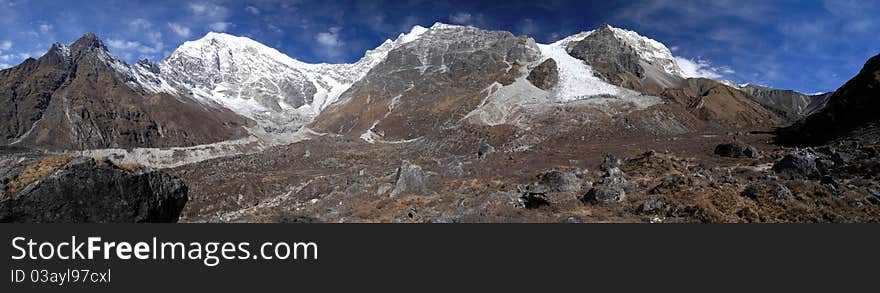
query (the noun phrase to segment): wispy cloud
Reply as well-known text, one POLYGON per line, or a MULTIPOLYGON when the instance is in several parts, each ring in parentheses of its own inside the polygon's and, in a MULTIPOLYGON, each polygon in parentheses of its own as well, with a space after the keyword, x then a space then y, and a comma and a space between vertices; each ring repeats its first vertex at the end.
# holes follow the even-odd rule
POLYGON ((259 15, 261 14, 261 10, 256 7, 252 6, 247 6, 245 9, 245 11, 254 15, 259 15))
POLYGON ((345 43, 341 38, 340 33, 342 29, 341 27, 330 27, 327 31, 319 33, 315 35, 315 40, 317 43, 321 54, 326 57, 333 59, 339 58, 342 53, 342 48, 345 43))
POLYGON ((457 12, 459 13, 451 14, 449 17, 450 22, 454 23, 455 24, 469 24, 473 21, 474 17, 471 13, 463 12, 457 12))
POLYGON ((129 26, 133 29, 148 29, 152 28, 153 24, 149 21, 140 17, 129 22, 129 26))
POLYGON ((736 72, 732 69, 724 66, 720 67, 713 67, 710 61, 703 59, 689 59, 681 57, 675 57, 676 62, 682 70, 685 76, 689 78, 700 78, 719 79, 723 78, 727 75, 733 74, 736 72))
POLYGON ((233 24, 229 22, 217 22, 209 24, 209 28, 213 31, 220 32, 225 32, 230 28, 234 25, 233 24))
POLYGON ((130 41, 118 39, 109 38, 107 41, 107 45, 112 49, 117 50, 121 52, 130 52, 134 51, 144 55, 151 55, 161 53, 163 49, 162 43, 159 43, 154 46, 148 46, 136 41, 130 41))
POLYGON ((170 30, 179 36, 185 38, 187 38, 191 36, 192 32, 190 28, 180 24, 176 23, 169 23, 167 24, 170 30))
POLYGON ((51 32, 54 27, 52 26, 54 25, 46 24, 40 24, 38 27, 39 32, 43 34, 47 34, 51 32))
POLYGON ((316 34, 315 38, 319 45, 326 47, 341 47, 344 43, 341 39, 340 41, 339 33, 342 29, 339 27, 331 27, 327 32, 323 32, 316 34))

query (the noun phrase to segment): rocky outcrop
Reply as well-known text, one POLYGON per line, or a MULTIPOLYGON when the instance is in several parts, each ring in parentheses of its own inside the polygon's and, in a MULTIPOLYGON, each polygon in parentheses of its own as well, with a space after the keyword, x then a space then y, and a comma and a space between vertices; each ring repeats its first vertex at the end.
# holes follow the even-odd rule
POLYGON ((403 161, 398 169, 396 173, 396 181, 395 186, 391 193, 392 197, 405 194, 418 195, 430 195, 431 191, 431 188, 429 180, 429 173, 423 170, 421 166, 412 163, 408 161, 403 161))
POLYGON ((755 147, 748 145, 744 145, 736 143, 726 143, 724 144, 720 144, 715 148, 714 152, 715 154, 723 157, 738 158, 743 157, 754 158, 758 157, 759 153, 755 147))
POLYGON ((616 85, 624 85, 627 79, 627 74, 639 79, 643 78, 645 72, 640 65, 640 59, 637 51, 631 46, 616 36, 609 25, 604 25, 579 42, 570 44, 568 51, 571 56, 585 61, 607 81, 616 85))
POLYGON ((74 158, 49 156, 36 159, 28 159, 15 165, 0 167, 0 222, 27 223, 131 223, 176 222, 188 200, 188 189, 182 180, 170 175, 134 166, 118 166, 107 160, 97 161, 90 158, 74 158))
POLYGON ((566 172, 554 170, 552 171, 546 172, 538 176, 539 184, 535 190, 541 192, 579 192, 582 187, 582 181, 577 176, 577 175, 571 172, 566 172))
POLYGON ((779 161, 773 165, 773 171, 787 179, 817 179, 821 176, 819 168, 817 166, 817 159, 816 155, 809 151, 802 151, 788 154, 779 161))
POLYGON ((559 74, 556 61, 551 58, 546 60, 532 70, 527 79, 535 86, 544 90, 550 90, 558 84, 559 80, 559 74))

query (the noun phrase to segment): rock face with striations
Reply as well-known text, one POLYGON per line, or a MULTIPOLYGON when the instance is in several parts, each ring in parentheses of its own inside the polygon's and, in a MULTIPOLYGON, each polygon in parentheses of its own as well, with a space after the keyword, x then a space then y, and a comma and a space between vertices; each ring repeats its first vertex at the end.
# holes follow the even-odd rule
POLYGON ((626 79, 625 75, 628 73, 640 78, 644 76, 644 71, 639 63, 639 56, 635 49, 616 36, 609 25, 604 25, 582 40, 582 41, 571 44, 568 51, 574 57, 585 61, 589 64, 607 81, 613 84, 620 85, 624 83, 626 79))
POLYGON ((338 102, 321 113, 312 124, 312 128, 321 131, 358 136, 367 139, 373 136, 385 140, 408 140, 421 137, 437 129, 455 124, 480 105, 486 96, 485 89, 496 83, 507 85, 514 82, 523 67, 541 58, 540 50, 533 39, 503 31, 489 31, 471 27, 448 25, 437 23, 416 39, 389 52, 385 60, 374 67, 367 75, 341 96, 338 102))
POLYGON ((188 189, 184 182, 176 177, 159 172, 115 165, 108 161, 96 161, 90 158, 76 158, 49 156, 36 159, 27 159, 23 162, 0 167, 0 222, 23 223, 131 223, 176 222, 188 200, 188 189))

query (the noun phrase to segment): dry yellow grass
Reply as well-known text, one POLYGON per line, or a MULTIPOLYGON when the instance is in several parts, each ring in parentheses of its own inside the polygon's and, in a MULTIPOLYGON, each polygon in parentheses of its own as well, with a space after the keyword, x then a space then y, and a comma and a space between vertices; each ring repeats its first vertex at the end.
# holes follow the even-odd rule
POLYGON ((7 184, 7 189, 8 193, 13 194, 19 190, 33 183, 44 179, 69 162, 74 158, 66 156, 47 156, 42 158, 38 161, 27 166, 25 168, 16 178, 7 184))
POLYGON ((133 163, 120 163, 106 157, 100 157, 95 159, 97 163, 98 162, 107 162, 111 164, 115 167, 119 169, 123 170, 127 172, 135 172, 140 170, 144 168, 144 166, 139 164, 133 163))

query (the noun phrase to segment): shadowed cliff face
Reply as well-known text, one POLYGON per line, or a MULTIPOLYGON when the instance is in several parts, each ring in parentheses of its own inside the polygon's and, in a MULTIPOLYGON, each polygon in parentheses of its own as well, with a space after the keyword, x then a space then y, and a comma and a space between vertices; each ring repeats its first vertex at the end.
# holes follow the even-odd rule
POLYGON ((880 109, 880 54, 870 59, 863 68, 861 72, 830 96, 825 108, 788 127, 779 130, 777 142, 788 145, 818 145, 840 137, 869 124, 880 120, 880 115, 877 114, 880 109))
POLYGON ((87 34, 69 46, 56 44, 41 59, 28 59, 23 64, 0 72, 0 144, 28 146, 52 149, 81 149, 188 146, 215 142, 242 137, 246 132, 241 128, 249 122, 227 110, 222 110, 197 104, 190 100, 180 99, 163 94, 149 95, 128 85, 129 78, 125 73, 127 65, 112 56, 102 42, 94 34, 87 34))
POLYGON ((176 177, 134 166, 118 166, 106 161, 98 161, 88 158, 77 158, 48 156, 39 158, 26 158, 19 162, 20 158, 16 157, 0 158, 4 164, 0 169, 0 222, 31 223, 133 223, 156 222, 176 222, 188 199, 188 190, 186 185, 176 177))

